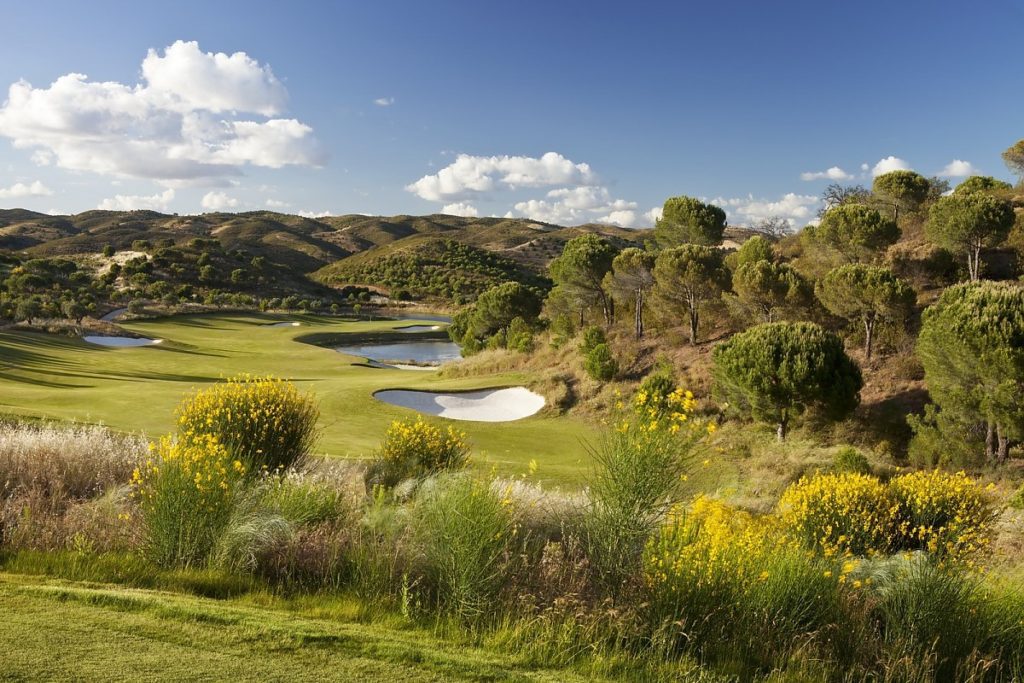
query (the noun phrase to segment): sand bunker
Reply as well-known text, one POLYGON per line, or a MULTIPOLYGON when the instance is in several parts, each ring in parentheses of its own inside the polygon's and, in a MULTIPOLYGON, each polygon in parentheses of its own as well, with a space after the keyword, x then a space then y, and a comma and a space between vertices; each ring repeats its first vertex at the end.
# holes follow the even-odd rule
POLYGON ((279 328, 280 327, 297 327, 302 324, 299 322, 294 322, 285 321, 281 322, 270 323, 262 325, 265 327, 279 328))
POLYGON ((110 347, 139 347, 159 344, 164 340, 160 339, 139 338, 110 336, 87 335, 83 337, 83 340, 89 343, 110 347))
POLYGON ((463 392, 441 393, 407 390, 384 390, 374 393, 375 398, 389 404, 411 409, 426 414, 456 420, 491 422, 504 422, 518 420, 536 414, 545 406, 545 398, 523 387, 463 392))
POLYGON ((440 330, 443 327, 440 325, 412 325, 408 326, 395 328, 396 331, 404 333, 417 333, 440 330))

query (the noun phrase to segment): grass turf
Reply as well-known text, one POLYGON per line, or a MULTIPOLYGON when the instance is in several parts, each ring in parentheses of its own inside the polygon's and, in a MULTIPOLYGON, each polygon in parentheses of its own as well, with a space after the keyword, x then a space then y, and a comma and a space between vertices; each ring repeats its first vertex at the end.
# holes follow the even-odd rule
MULTIPOLYGON (((372 368, 359 365, 360 360, 326 348, 299 342, 295 338, 315 334, 370 334, 414 324, 418 321, 352 321, 310 316, 288 318, 303 322, 300 327, 271 327, 266 324, 282 318, 252 314, 204 314, 125 323, 123 327, 141 335, 165 340, 161 345, 137 348, 109 348, 90 344, 78 338, 18 331, 0 331, 0 412, 103 423, 120 430, 139 431, 154 435, 172 430, 174 409, 186 392, 238 373, 270 374, 291 379, 303 390, 311 391, 320 400, 322 436, 318 449, 324 455, 349 458, 369 456, 393 419, 414 417, 415 412, 376 401, 371 393, 384 388, 448 390, 520 385, 531 379, 519 373, 451 379, 439 378, 436 373, 372 368)), ((578 486, 589 458, 584 443, 596 441, 594 427, 577 418, 540 415, 511 423, 455 422, 470 435, 476 465, 506 474, 523 474, 532 458, 539 462, 538 478, 550 484, 578 486)))
POLYGON ((421 630, 355 622, 336 612, 330 619, 263 607, 234 600, 218 600, 151 591, 85 584, 0 573, 0 602, 3 606, 0 633, 0 680, 278 680, 301 681, 323 680, 480 681, 585 681, 569 671, 537 670, 511 656, 444 641, 421 630))

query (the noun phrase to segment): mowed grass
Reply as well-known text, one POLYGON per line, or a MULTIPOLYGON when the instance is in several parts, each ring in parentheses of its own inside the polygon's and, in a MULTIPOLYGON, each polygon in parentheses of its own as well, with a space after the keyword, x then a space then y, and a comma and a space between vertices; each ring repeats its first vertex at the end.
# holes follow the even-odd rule
MULTIPOLYGON (((303 323, 298 327, 273 327, 266 325, 282 318, 255 314, 207 314, 125 323, 124 328, 149 337, 165 339, 161 345, 137 348, 111 348, 94 345, 77 338, 16 331, 0 331, 0 411, 51 418, 102 423, 123 431, 142 431, 151 437, 172 430, 174 409, 187 392, 239 373, 268 374, 291 379, 303 390, 312 392, 320 401, 322 437, 318 452, 331 457, 358 458, 370 456, 392 420, 413 418, 417 413, 374 400, 373 392, 387 387, 446 391, 527 384, 531 378, 518 373, 451 379, 438 378, 438 373, 373 368, 357 365, 362 360, 330 349, 300 342, 295 338, 315 333, 371 333, 414 324, 418 321, 349 321, 309 316, 290 317, 303 323)), ((510 475, 525 473, 530 459, 539 461, 538 478, 550 484, 580 486, 589 461, 585 445, 596 439, 594 426, 573 417, 541 415, 510 423, 452 422, 469 434, 476 466, 510 475)))
POLYGON ((572 672, 536 670, 508 655, 447 642, 418 629, 357 622, 339 610, 328 618, 292 611, 263 607, 242 601, 220 600, 159 592, 83 584, 0 573, 0 603, 4 606, 0 625, 0 680, 128 680, 341 681, 382 680, 410 682, 435 681, 586 681, 572 672))

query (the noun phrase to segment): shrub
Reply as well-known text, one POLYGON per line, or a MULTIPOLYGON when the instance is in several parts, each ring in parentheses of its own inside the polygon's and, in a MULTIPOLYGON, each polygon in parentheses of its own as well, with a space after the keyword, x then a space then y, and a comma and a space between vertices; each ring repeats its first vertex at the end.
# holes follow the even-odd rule
POLYGON ((446 470, 455 470, 464 467, 469 457, 469 448, 465 434, 450 426, 444 428, 428 423, 419 417, 414 421, 396 421, 391 424, 367 472, 367 482, 391 488, 406 479, 420 478, 446 470))
POLYGON ((177 441, 165 436, 153 448, 153 455, 132 475, 133 493, 137 499, 144 528, 144 553, 159 566, 192 566, 206 559, 231 516, 235 499, 240 489, 245 466, 241 460, 233 459, 226 448, 213 436, 208 434, 177 441))
POLYGON ((1008 501, 1009 506, 1015 509, 1024 510, 1024 485, 1022 485, 1008 501))
POLYGON ((833 458, 833 469, 839 473, 848 473, 866 475, 871 474, 872 470, 870 464, 865 456, 858 450, 851 446, 846 446, 837 451, 833 458))
POLYGON ((522 317, 517 317, 512 320, 507 329, 507 346, 509 349, 523 353, 530 353, 534 348, 534 339, 533 332, 522 317))
POLYGON ((841 473, 837 474, 820 474, 802 478, 783 493, 778 506, 783 529, 795 539, 807 547, 821 551, 826 556, 850 554, 867 555, 888 551, 893 545, 893 533, 898 512, 885 486, 876 478, 861 474, 841 473))
POLYGON ((584 362, 584 369, 591 378, 597 381, 605 382, 612 380, 618 371, 618 364, 607 344, 602 343, 597 345, 587 353, 584 362))
POLYGON ((939 470, 916 472, 896 477, 888 484, 893 496, 900 509, 901 519, 900 524, 901 544, 904 548, 925 550, 932 554, 949 556, 954 558, 968 556, 990 545, 996 515, 991 502, 982 487, 962 472, 952 474, 939 470))
POLYGON ((506 577, 511 545, 517 531, 510 502, 492 491, 488 484, 464 475, 457 475, 436 480, 421 491, 412 511, 413 533, 425 576, 441 609, 464 618, 478 617, 490 608, 506 577))
POLYGON ((590 326, 585 329, 583 333, 579 348, 581 355, 588 356, 598 345, 607 344, 607 336, 602 328, 595 326, 590 326))
POLYGON ((628 577, 635 576, 644 545, 665 514, 679 499, 698 447, 712 425, 705 425, 691 418, 697 404, 691 393, 677 390, 669 397, 670 410, 663 414, 648 405, 648 397, 640 391, 629 406, 621 405, 613 429, 609 430, 600 446, 592 452, 596 467, 589 483, 591 503, 582 522, 582 541, 596 579, 607 588, 618 588, 628 577))
POLYGON ((653 409, 659 416, 664 414, 670 409, 670 398, 676 390, 676 381, 668 371, 658 371, 646 377, 640 385, 636 399, 649 410, 653 409))
POLYGON ((241 375, 196 392, 181 403, 177 413, 179 434, 185 439, 200 435, 212 435, 254 474, 264 471, 282 471, 301 462, 312 452, 317 436, 316 425, 320 413, 313 398, 299 393, 292 383, 269 377, 256 377, 241 375))

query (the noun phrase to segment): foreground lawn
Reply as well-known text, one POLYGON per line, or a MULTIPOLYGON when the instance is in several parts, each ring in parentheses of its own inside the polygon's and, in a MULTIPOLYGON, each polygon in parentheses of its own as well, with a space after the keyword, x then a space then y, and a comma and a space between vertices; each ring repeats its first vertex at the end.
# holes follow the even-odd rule
MULTIPOLYGON (((313 392, 320 400, 322 437, 318 450, 324 455, 349 458, 365 457, 374 449, 391 420, 414 416, 415 412, 381 403, 371 396, 376 389, 391 388, 443 390, 519 385, 530 380, 518 373, 455 379, 438 379, 437 373, 372 368, 354 364, 360 360, 295 340, 309 334, 371 333, 416 323, 412 321, 352 322, 314 317, 291 317, 304 323, 299 327, 270 327, 265 324, 282 318, 244 313, 171 317, 122 325, 129 330, 166 341, 158 346, 135 348, 106 348, 74 338, 26 332, 0 332, 0 412, 104 423, 117 429, 157 435, 172 429, 174 408, 188 391, 238 373, 268 374, 293 379, 301 389, 313 392)), ((511 423, 454 422, 470 435, 477 465, 506 474, 522 474, 532 458, 539 462, 538 478, 552 484, 578 485, 588 460, 584 443, 595 439, 593 427, 575 418, 538 416, 511 423)))
POLYGON ((0 604, 4 605, 0 628, 0 680, 278 680, 301 681, 323 680, 443 681, 584 681, 571 672, 534 670, 506 655, 450 644, 419 631, 363 624, 341 618, 324 619, 241 603, 156 592, 80 584, 0 573, 0 604))

